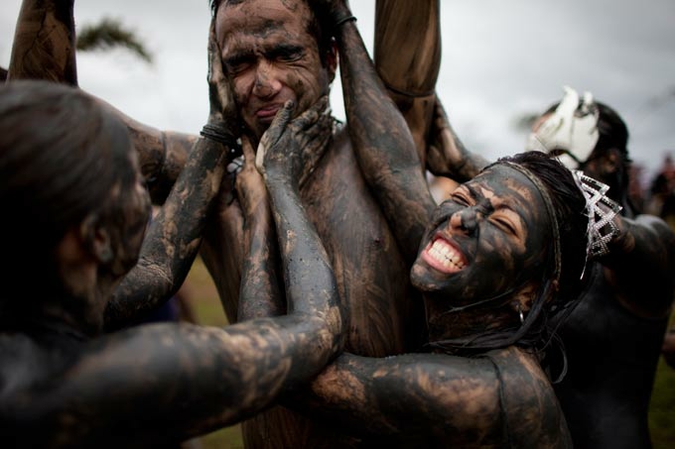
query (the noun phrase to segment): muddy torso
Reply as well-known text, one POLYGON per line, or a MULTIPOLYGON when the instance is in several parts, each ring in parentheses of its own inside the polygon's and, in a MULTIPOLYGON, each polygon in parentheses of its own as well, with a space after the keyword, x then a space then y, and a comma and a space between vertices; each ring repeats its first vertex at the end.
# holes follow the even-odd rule
MULTIPOLYGON (((314 224, 331 259, 340 292, 349 307, 350 324, 346 350, 361 355, 378 357, 406 352, 419 347, 423 333, 423 316, 421 300, 413 296, 409 281, 409 272, 385 219, 362 177, 346 131, 342 131, 336 135, 306 183, 301 186, 301 196, 308 215, 314 224)), ((337 434, 331 426, 310 421, 280 406, 243 424, 246 447, 348 447, 350 439, 337 434)), ((243 258, 241 216, 238 205, 236 201, 220 213, 229 219, 207 233, 207 246, 203 252, 205 262, 213 275, 229 319, 234 320, 243 258), (237 248, 231 249, 227 242, 236 243, 237 248)))
POLYGON ((554 387, 566 416, 576 448, 624 448, 638 449, 651 447, 647 418, 649 401, 667 320, 641 318, 631 313, 620 304, 605 277, 601 265, 596 263, 591 266, 592 285, 560 330, 568 359, 568 373, 562 382, 554 387))

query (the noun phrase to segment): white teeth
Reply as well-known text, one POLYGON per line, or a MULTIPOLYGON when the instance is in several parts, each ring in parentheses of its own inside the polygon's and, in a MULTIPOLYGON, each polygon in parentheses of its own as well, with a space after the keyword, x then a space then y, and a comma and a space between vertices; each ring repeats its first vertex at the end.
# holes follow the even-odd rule
POLYGON ((428 252, 429 254, 446 268, 463 269, 465 264, 461 262, 460 254, 444 242, 440 240, 435 240, 428 252))

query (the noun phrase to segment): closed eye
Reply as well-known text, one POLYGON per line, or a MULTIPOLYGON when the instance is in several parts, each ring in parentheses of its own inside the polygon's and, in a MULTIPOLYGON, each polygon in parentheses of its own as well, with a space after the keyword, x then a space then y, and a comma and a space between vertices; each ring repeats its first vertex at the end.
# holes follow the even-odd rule
POLYGON ((469 197, 466 192, 461 189, 457 189, 451 194, 450 199, 457 204, 465 206, 470 206, 473 202, 472 198, 469 197))
POLYGON ((271 50, 266 55, 269 59, 273 61, 286 62, 293 62, 299 60, 304 56, 304 52, 302 46, 288 45, 280 45, 275 47, 271 50))
POLYGON ((493 215, 492 220, 492 221, 501 229, 513 235, 517 235, 516 229, 515 227, 511 222, 511 221, 504 218, 498 217, 494 217, 493 215))
POLYGON ((227 71, 232 74, 240 73, 244 71, 253 64, 255 58, 251 55, 236 55, 228 58, 223 62, 227 71))

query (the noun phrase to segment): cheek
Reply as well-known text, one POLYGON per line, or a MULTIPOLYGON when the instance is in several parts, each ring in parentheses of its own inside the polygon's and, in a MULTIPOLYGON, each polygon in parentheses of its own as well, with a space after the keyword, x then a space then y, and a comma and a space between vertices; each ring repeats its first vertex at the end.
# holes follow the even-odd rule
POLYGON ((249 93, 251 90, 250 86, 252 86, 252 77, 244 75, 245 76, 238 76, 231 82, 231 86, 234 97, 235 103, 240 107, 245 105, 248 103, 249 93))
POLYGON ((489 272, 499 273, 499 276, 504 278, 518 275, 524 264, 524 257, 525 253, 524 248, 521 244, 510 239, 500 231, 498 232, 493 229, 487 230, 483 229, 484 246, 480 254, 481 257, 477 258, 476 264, 481 265, 489 272))
POLYGON ((289 71, 286 76, 285 83, 295 93, 298 102, 300 106, 306 106, 298 110, 304 110, 316 102, 322 95, 327 94, 328 89, 327 77, 324 70, 314 71, 303 69, 305 70, 289 71))

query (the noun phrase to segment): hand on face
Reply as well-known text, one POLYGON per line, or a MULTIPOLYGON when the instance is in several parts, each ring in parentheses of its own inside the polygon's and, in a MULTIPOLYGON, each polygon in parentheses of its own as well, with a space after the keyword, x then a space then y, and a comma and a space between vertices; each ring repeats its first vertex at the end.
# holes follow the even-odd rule
POLYGON ((263 136, 257 151, 256 160, 256 166, 267 180, 271 176, 279 176, 298 184, 302 169, 311 155, 310 150, 316 150, 316 145, 312 145, 313 141, 324 138, 327 133, 331 133, 333 120, 326 112, 329 98, 323 96, 319 101, 295 119, 291 121, 295 105, 289 100, 278 113, 273 122, 263 136))
POLYGON ((210 112, 209 113, 208 123, 210 124, 222 126, 238 135, 240 126, 240 117, 231 88, 224 74, 220 51, 215 32, 215 21, 211 22, 208 45, 209 70, 207 78, 209 89, 210 112))

